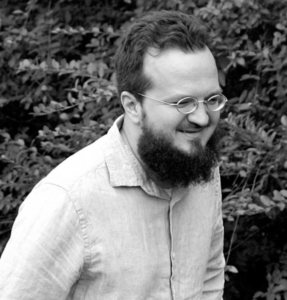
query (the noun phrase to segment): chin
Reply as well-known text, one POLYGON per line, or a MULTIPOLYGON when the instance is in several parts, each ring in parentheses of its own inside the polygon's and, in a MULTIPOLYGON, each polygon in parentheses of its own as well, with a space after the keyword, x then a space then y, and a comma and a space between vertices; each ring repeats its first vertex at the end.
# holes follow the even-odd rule
POLYGON ((195 138, 197 139, 194 139, 184 143, 185 144, 180 147, 179 147, 175 145, 179 150, 183 151, 187 154, 194 154, 194 150, 196 150, 195 146, 193 146, 199 142, 202 147, 205 148, 207 143, 208 142, 203 141, 199 138, 195 138))

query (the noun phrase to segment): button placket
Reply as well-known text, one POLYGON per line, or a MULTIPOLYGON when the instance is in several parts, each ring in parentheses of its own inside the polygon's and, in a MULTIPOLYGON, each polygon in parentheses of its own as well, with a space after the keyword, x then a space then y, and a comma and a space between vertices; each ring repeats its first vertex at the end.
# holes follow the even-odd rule
POLYGON ((176 300, 175 295, 175 290, 173 282, 174 274, 175 253, 173 250, 173 241, 172 218, 172 212, 173 204, 171 200, 170 204, 169 217, 170 242, 171 247, 170 248, 170 254, 171 272, 170 282, 171 288, 171 292, 173 299, 174 300, 176 300))

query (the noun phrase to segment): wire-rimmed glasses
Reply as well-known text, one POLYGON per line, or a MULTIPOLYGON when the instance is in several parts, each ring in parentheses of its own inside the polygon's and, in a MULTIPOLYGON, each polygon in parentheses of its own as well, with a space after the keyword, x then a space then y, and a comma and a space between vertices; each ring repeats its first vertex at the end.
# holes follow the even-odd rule
POLYGON ((193 97, 186 97, 181 99, 176 103, 171 103, 164 101, 152 98, 143 94, 139 93, 136 93, 139 95, 158 102, 168 105, 172 106, 176 106, 178 111, 183 114, 188 114, 194 112, 198 106, 198 103, 204 103, 209 110, 215 112, 213 111, 218 111, 222 109, 225 105, 228 100, 223 94, 219 94, 211 96, 211 97, 206 100, 199 100, 193 97))

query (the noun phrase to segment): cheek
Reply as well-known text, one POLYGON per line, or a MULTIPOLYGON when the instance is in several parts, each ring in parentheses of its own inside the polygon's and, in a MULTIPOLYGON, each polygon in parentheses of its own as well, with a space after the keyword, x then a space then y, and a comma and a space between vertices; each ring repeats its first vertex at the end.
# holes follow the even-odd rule
POLYGON ((177 113, 173 111, 172 112, 170 107, 168 111, 168 109, 164 110, 165 109, 158 110, 154 110, 154 111, 150 113, 150 115, 149 119, 153 125, 157 128, 161 128, 162 130, 167 131, 175 130, 182 121, 182 117, 181 116, 177 117, 177 113))
POLYGON ((220 118, 220 112, 216 112, 210 115, 210 125, 212 128, 216 128, 219 122, 220 118))

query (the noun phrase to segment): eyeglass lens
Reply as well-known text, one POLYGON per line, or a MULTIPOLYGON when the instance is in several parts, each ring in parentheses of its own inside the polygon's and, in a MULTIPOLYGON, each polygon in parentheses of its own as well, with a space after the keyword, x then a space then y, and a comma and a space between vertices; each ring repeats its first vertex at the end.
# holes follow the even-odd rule
MULTIPOLYGON (((191 112, 195 110, 198 104, 197 100, 193 98, 189 97, 179 101, 177 107, 178 111, 185 113, 191 112)), ((216 111, 221 109, 224 106, 225 102, 225 98, 219 94, 208 99, 206 103, 208 109, 212 111, 216 111)))

